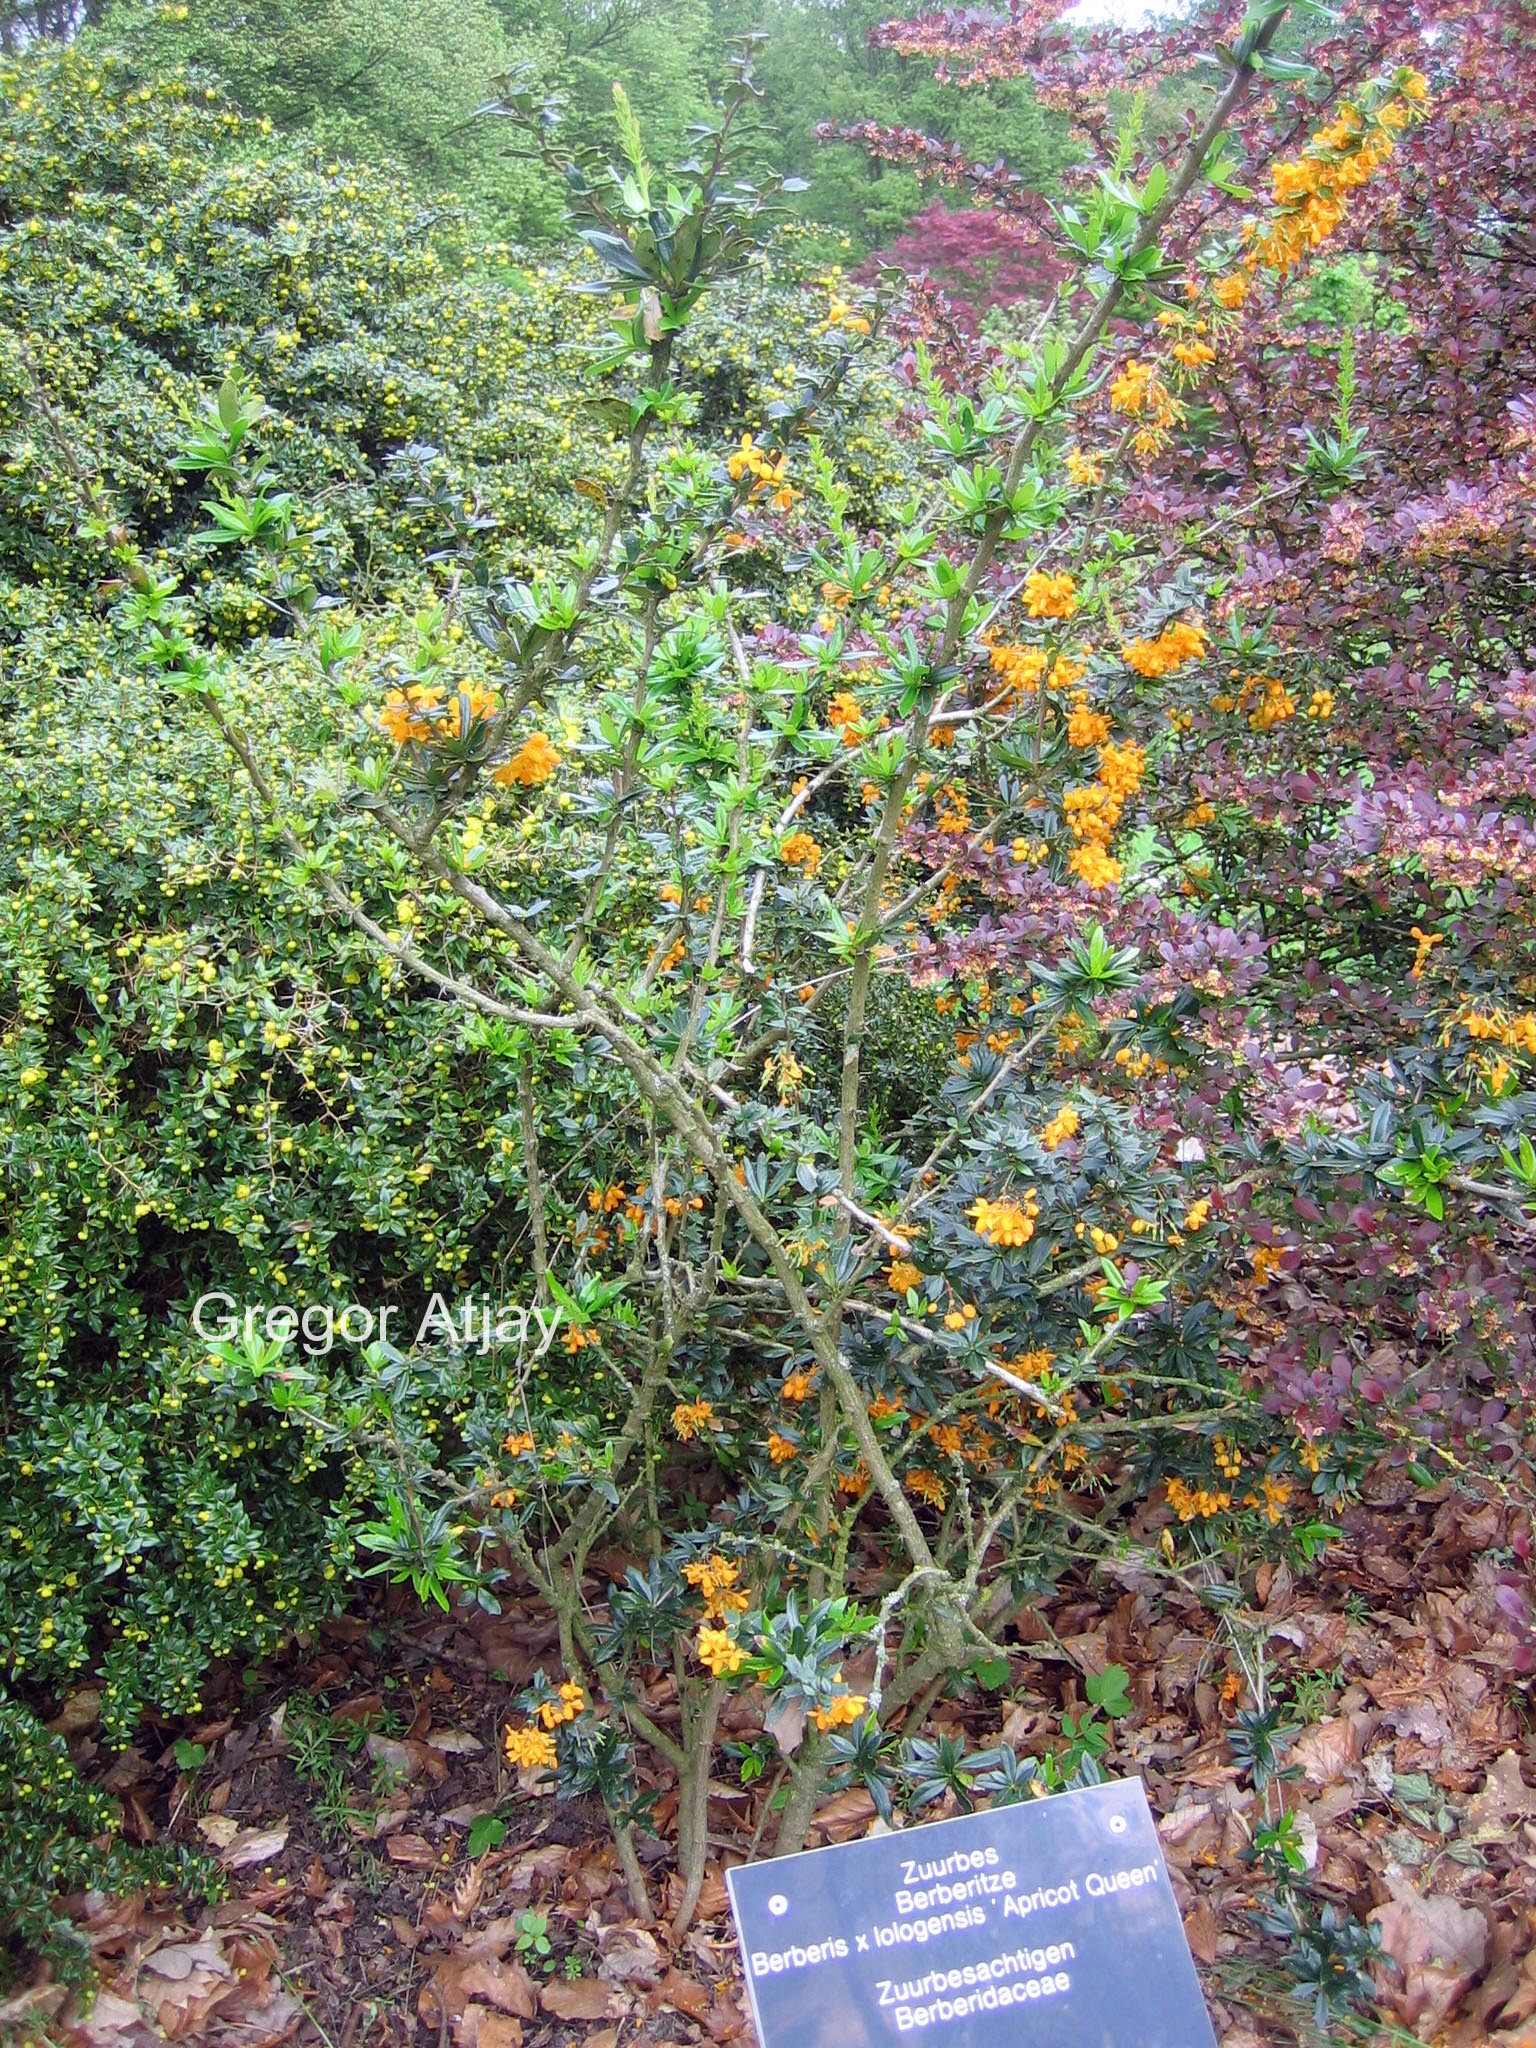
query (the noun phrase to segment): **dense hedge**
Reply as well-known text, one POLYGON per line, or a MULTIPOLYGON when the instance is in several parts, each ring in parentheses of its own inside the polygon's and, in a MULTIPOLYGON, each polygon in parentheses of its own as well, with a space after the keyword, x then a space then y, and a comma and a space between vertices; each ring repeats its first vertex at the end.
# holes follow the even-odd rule
MULTIPOLYGON (((210 1289, 244 1300, 396 1303, 408 1331, 437 1285, 517 1283, 527 1249, 513 1069, 467 1047, 454 1014, 327 923, 293 883, 212 734, 143 669, 114 621, 110 533, 83 534, 59 464, 102 478, 159 570, 179 575, 252 726, 324 761, 348 713, 345 688, 318 681, 265 591, 207 542, 202 488, 174 467, 190 414, 231 369, 253 377, 268 400, 274 480, 303 503, 287 588, 345 589, 368 662, 386 676, 438 659, 473 677, 486 657, 435 605, 471 537, 484 574, 534 571, 583 531, 616 456, 585 369, 597 320, 568 273, 482 246, 384 174, 280 149, 211 87, 174 74, 147 88, 111 53, 40 51, 0 71, 0 753, 13 797, 0 812, 0 1480, 9 1540, 0 1550, 0 1681, 41 1705, 99 1673, 105 1732, 123 1740, 144 1704, 191 1710, 211 1657, 260 1652, 340 1598, 381 1470, 409 1443, 425 1458, 494 1386, 483 1362, 436 1359, 431 1375, 339 1343, 302 1384, 326 1431, 295 1430, 282 1385, 212 1376, 189 1310, 210 1289)), ((827 352, 811 307, 759 265, 691 342, 706 391, 704 432, 732 436, 785 388, 794 348, 827 352)), ((386 918, 410 915, 397 869, 371 837, 356 845, 355 883, 386 918)), ((866 494, 886 489, 894 472, 856 404, 845 431, 866 494)), ((582 1104, 579 1073, 565 1138, 574 1159, 603 1120, 600 1090, 582 1104)))

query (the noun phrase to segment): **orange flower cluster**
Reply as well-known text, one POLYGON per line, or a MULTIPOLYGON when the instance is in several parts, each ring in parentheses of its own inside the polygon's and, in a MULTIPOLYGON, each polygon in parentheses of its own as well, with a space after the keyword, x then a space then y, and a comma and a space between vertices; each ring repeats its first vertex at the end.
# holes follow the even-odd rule
POLYGON ((952 784, 944 784, 937 793, 935 814, 937 831, 944 836, 962 837, 970 830, 969 800, 966 793, 952 784))
POLYGON ((1070 619, 1077 611, 1076 585, 1073 578, 1067 573, 1049 573, 1033 569, 1026 577, 1023 589, 1025 607, 1031 619, 1070 619))
POLYGON ((1220 712, 1240 711, 1246 715, 1249 726, 1256 731, 1267 731, 1295 716, 1297 712, 1297 701, 1280 678, 1269 675, 1256 675, 1243 683, 1235 693, 1224 693, 1213 698, 1213 707, 1220 712))
POLYGON ((504 1753, 509 1764, 515 1768, 552 1768, 558 1759, 555 1744, 550 1734, 536 1728, 529 1727, 521 1729, 508 1728, 504 1735, 504 1753))
POLYGON ((744 433, 739 445, 726 460, 727 474, 734 483, 748 477, 752 478, 751 493, 753 497, 766 496, 774 510, 788 511, 800 495, 785 481, 786 457, 782 452, 776 455, 758 447, 752 434, 744 433))
POLYGON ((1394 135, 1423 110, 1428 85, 1421 73, 1411 71, 1401 74, 1390 95, 1373 111, 1345 101, 1334 120, 1315 134, 1300 157, 1275 164, 1272 174, 1273 196, 1279 214, 1265 231, 1256 231, 1248 259, 1250 265, 1262 263, 1284 274, 1331 237, 1343 222, 1348 195, 1368 183, 1394 151, 1394 135))
MULTIPOLYGON (((595 1215, 607 1217, 622 1209, 622 1222, 636 1229, 648 1224, 658 1232, 661 1227, 660 1219, 651 1208, 649 1183, 641 1182, 631 1194, 622 1183, 591 1188, 586 1195, 587 1208, 595 1215)), ((661 1210, 667 1218, 678 1219, 687 1211, 700 1211, 704 1205, 703 1196, 665 1195, 661 1203, 661 1210)), ((598 1248, 606 1248, 610 1237, 605 1230, 597 1233, 598 1248)))
POLYGON ((1125 363, 1111 384, 1110 391, 1111 404, 1114 410, 1135 416, 1149 409, 1158 377, 1156 365, 1133 357, 1125 363))
POLYGON ((1061 653, 1051 656, 1046 650, 1007 643, 996 643, 991 646, 989 656, 990 667, 1003 681, 1002 701, 1016 700, 1038 691, 1042 685, 1056 689, 1069 689, 1086 673, 1085 665, 1061 653))
POLYGON ((746 1612, 750 1606, 749 1596, 739 1583, 738 1567, 717 1553, 711 1553, 707 1558, 691 1562, 683 1567, 683 1578, 700 1593, 707 1619, 718 1622, 727 1621, 732 1614, 746 1612))
POLYGON ((1052 1365, 1054 1354, 1043 1346, 1017 1355, 1005 1362, 1012 1373, 1017 1377, 1030 1380, 1039 1378, 1052 1365))
POLYGON ((1242 1505, 1264 1512, 1267 1521, 1273 1526, 1282 1520, 1293 1493, 1292 1482, 1273 1475, 1265 1475, 1258 1491, 1251 1490, 1243 1496, 1242 1505))
POLYGON ((942 1510, 947 1500, 947 1489, 938 1474, 926 1469, 918 1468, 907 1474, 904 1481, 905 1486, 915 1497, 936 1508, 942 1510))
POLYGON ((841 731, 842 743, 846 748, 858 745, 863 735, 861 710, 856 698, 850 692, 838 692, 831 700, 827 715, 829 725, 841 731))
POLYGON ((1166 1499, 1182 1524, 1198 1519, 1209 1520, 1231 1506, 1231 1495, 1228 1491, 1192 1486, 1175 1476, 1166 1481, 1166 1499))
POLYGON ((1077 1134, 1080 1128, 1080 1119, 1077 1111, 1072 1105, 1066 1104, 1056 1111, 1040 1132, 1040 1140, 1044 1149, 1053 1152, 1062 1144, 1077 1134))
POLYGON ((1280 1269, 1283 1259, 1283 1250, 1277 1246, 1257 1246, 1249 1253, 1255 1287, 1264 1288, 1280 1269))
POLYGON ((1095 782, 1065 791, 1061 808, 1077 845, 1069 859, 1069 868, 1092 889, 1112 887, 1121 880, 1122 867, 1108 849, 1128 799, 1140 787, 1145 771, 1145 754, 1133 741, 1120 746, 1107 741, 1099 747, 1099 768, 1095 782))
POLYGON ((1458 1019, 1473 1041, 1496 1043, 1506 1049, 1536 1056, 1536 1013, 1527 1013, 1511 1018, 1500 1010, 1487 1014, 1469 1010, 1458 1019))
POLYGON ((866 1696, 848 1693, 836 1696, 826 1708, 812 1708, 811 1719, 819 1732, 826 1733, 855 1723, 863 1717, 867 1708, 866 1696))
POLYGON ((502 708, 496 692, 479 684, 463 683, 450 691, 436 685, 412 684, 389 691, 379 711, 378 723, 382 731, 399 745, 425 745, 448 737, 463 738, 476 723, 492 720, 502 708))
POLYGON ((1183 408, 1173 394, 1155 364, 1133 358, 1125 364, 1110 385, 1111 408, 1139 422, 1132 443, 1135 452, 1142 457, 1154 454, 1165 445, 1172 430, 1184 417, 1183 408))
POLYGON ((979 1238, 998 1249, 1023 1248, 1034 1236, 1040 1210, 1036 1191, 1030 1188, 1017 1200, 1008 1198, 998 1201, 981 1198, 966 1211, 979 1238))
POLYGON ((542 1702, 538 1709, 538 1718, 547 1731, 576 1719, 586 1708, 587 1702, 581 1686, 573 1681, 564 1681, 558 1688, 556 1697, 542 1702))
POLYGON ((1091 709, 1086 695, 1081 695, 1075 700, 1067 720, 1066 731, 1069 743, 1075 747, 1082 748, 1099 745, 1108 738, 1112 728, 1109 716, 1091 709))
POLYGON ((413 684, 392 691, 387 695, 379 713, 379 726, 399 745, 429 742, 436 732, 436 715, 441 712, 445 701, 442 689, 420 684, 413 684))
POLYGON ((887 1271, 887 1282, 893 1292, 903 1296, 921 1286, 923 1277, 919 1268, 910 1261, 898 1258, 893 1260, 887 1271))
POLYGON ((871 332, 871 324, 868 318, 855 310, 852 306, 834 293, 832 297, 823 330, 840 328, 849 333, 864 336, 871 332))
POLYGON ((552 1731, 576 1719, 588 1707, 583 1688, 573 1681, 564 1681, 553 1696, 540 1702, 535 1722, 520 1729, 508 1728, 503 1737, 504 1755, 514 1768, 551 1768, 557 1763, 557 1751, 552 1731))
POLYGON ((780 857, 788 866, 801 868, 809 879, 818 871, 822 856, 822 849, 811 833, 801 830, 788 835, 780 847, 780 857))
POLYGON ((715 1426, 715 1413, 711 1400, 700 1399, 695 1401, 677 1403, 672 1412, 672 1425, 675 1433, 683 1442, 692 1441, 715 1426))
POLYGON ((1203 628, 1196 622, 1176 621, 1168 626, 1154 639, 1134 639, 1121 648, 1121 660, 1136 673, 1149 680, 1171 674, 1186 663, 1203 657, 1207 648, 1207 637, 1203 628))
POLYGON ((548 781, 560 765, 562 757, 542 732, 534 732, 510 759, 492 770, 491 781, 500 786, 536 787, 548 781))
POLYGON ((1003 643, 991 647, 989 659, 992 670, 1002 678, 1006 689, 1013 697, 1021 697, 1038 689, 1045 675, 1048 659, 1044 650, 1003 643))
POLYGON ((747 1651, 736 1642, 727 1629, 704 1626, 699 1629, 696 1648, 700 1661, 716 1678, 730 1677, 741 1669, 747 1659, 747 1651))
POLYGON ((1445 942, 1444 934, 1427 932, 1416 925, 1411 927, 1410 934, 1415 942, 1415 955, 1413 964, 1409 971, 1409 978, 1416 981, 1421 977, 1434 949, 1445 942))

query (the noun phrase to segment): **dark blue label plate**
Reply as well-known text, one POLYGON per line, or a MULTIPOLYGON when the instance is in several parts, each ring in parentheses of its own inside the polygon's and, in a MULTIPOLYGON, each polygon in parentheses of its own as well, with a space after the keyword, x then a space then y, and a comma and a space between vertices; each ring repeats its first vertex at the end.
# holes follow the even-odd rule
POLYGON ((1143 1787, 1134 1779, 730 1870, 726 1875, 760 2048, 882 2048, 926 2042, 934 2048, 1216 2048, 1143 1787))

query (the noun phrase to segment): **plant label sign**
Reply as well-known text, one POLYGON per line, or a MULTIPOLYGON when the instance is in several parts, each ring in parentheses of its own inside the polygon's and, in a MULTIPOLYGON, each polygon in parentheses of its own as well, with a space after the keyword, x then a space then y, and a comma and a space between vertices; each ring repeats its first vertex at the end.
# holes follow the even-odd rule
POLYGON ((884 2048, 927 2042, 934 2048, 1216 2048, 1143 1787, 1133 1779, 733 1869, 726 1874, 760 2048, 884 2048))

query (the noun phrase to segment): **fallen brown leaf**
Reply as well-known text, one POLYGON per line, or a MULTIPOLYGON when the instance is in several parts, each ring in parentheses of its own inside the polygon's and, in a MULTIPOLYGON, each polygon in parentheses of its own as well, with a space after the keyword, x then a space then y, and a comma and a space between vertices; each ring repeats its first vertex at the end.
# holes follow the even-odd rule
POLYGON ((95 1726, 99 1719, 102 1695, 99 1688, 85 1688, 69 1696, 63 1703, 58 1714, 45 1724, 48 1732, 67 1737, 82 1733, 95 1726))
POLYGON ((397 1780, 407 1782, 425 1776, 436 1783, 443 1783, 449 1775, 449 1767, 443 1754, 421 1741, 395 1739, 372 1733, 366 1737, 367 1752, 373 1761, 384 1764, 397 1780))
POLYGON ((285 1816, 267 1829, 243 1827, 225 1814, 206 1815, 197 1822, 198 1829, 214 1848, 223 1867, 228 1870, 237 1870, 255 1866, 276 1856, 286 1847, 290 1824, 285 1816))
POLYGON ((1467 1803, 1464 1822, 1475 1838, 1483 1838, 1485 1829, 1491 1839, 1505 1834, 1512 1819, 1536 1816, 1536 1791, 1526 1785, 1522 1777, 1519 1752, 1511 1748, 1498 1756, 1490 1767, 1483 1788, 1467 1803))
POLYGON ((1184 1929, 1189 1946, 1197 1961, 1209 1965, 1217 1960, 1220 1929, 1215 1915, 1208 1904, 1200 1902, 1184 1920, 1184 1929))
POLYGON ((772 1737, 783 1756, 792 1756, 802 1742, 807 1714, 803 1704, 793 1700, 775 1700, 764 1716, 764 1730, 772 1737))
POLYGON ((482 1752, 485 1746, 481 1739, 466 1730, 450 1728, 429 1731, 422 1739, 425 1745, 445 1755, 470 1755, 482 1752))
POLYGON ((660 1948, 656 1940, 641 1927, 625 1927, 614 1931, 614 1938, 605 1944, 598 1968, 598 1975, 607 1982, 619 1983, 638 1982, 648 1985, 654 1983, 663 1975, 664 1969, 660 1948))
POLYGON ((457 2039, 462 2048, 522 2048, 524 2033, 521 2019, 480 2006, 472 2006, 467 2009, 463 2023, 458 2030, 457 2039))
POLYGON ((436 1869, 439 1861, 439 1852, 422 1835, 409 1833, 399 1833, 389 1836, 386 1842, 386 1853, 389 1861, 397 1865, 420 1870, 436 1869))
POLYGON ((846 1840, 863 1833, 875 1813, 874 1803, 868 1792, 860 1787, 853 1787, 837 1794, 818 1808, 811 1826, 829 1840, 846 1840))
POLYGON ((1490 1930, 1484 1914, 1442 1895, 1418 1893, 1402 1879, 1390 1880, 1395 1894, 1390 1902, 1373 1910, 1368 1918, 1379 1928, 1383 1955, 1395 1966, 1401 1983, 1384 1982, 1382 1995, 1407 2026, 1425 2034, 1434 2034, 1482 1969, 1487 1953, 1490 1930))
POLYGON ((701 2022, 705 2019, 711 2004, 711 1995, 698 1980, 672 1967, 653 1993, 651 2001, 654 2010, 666 2006, 682 2012, 688 2017, 701 2022))
POLYGON ((717 2043, 725 2043, 739 2038, 744 2034, 746 2023, 740 2010, 728 1996, 719 1994, 704 2017, 703 2024, 711 2039, 717 2043))
POLYGON ((86 2048, 120 2048, 123 2040, 135 2038, 141 2023, 140 2008, 136 2002, 109 1992, 102 1992, 96 1998, 89 2014, 75 2025, 76 2035, 86 2048))
POLYGON ((539 2002, 544 2011, 559 2019, 571 2021, 593 2021, 619 2017, 623 2009, 621 2001, 608 1985, 590 1977, 571 1981, 557 1981, 546 1984, 541 1990, 539 2002))
POLYGON ((1308 1781, 1319 1786, 1327 1786, 1340 1781, 1359 1760, 1361 1752, 1361 1729, 1353 1717, 1339 1717, 1323 1721, 1304 1730, 1292 1748, 1291 1761, 1299 1765, 1308 1781))
POLYGON ((459 2024, 470 2005, 478 2003, 518 2019, 532 2019, 537 2011, 532 1980, 521 1964, 487 1957, 466 1956, 461 1953, 447 1957, 436 1963, 432 1976, 422 1988, 418 2001, 418 2014, 428 2022, 459 2024))

